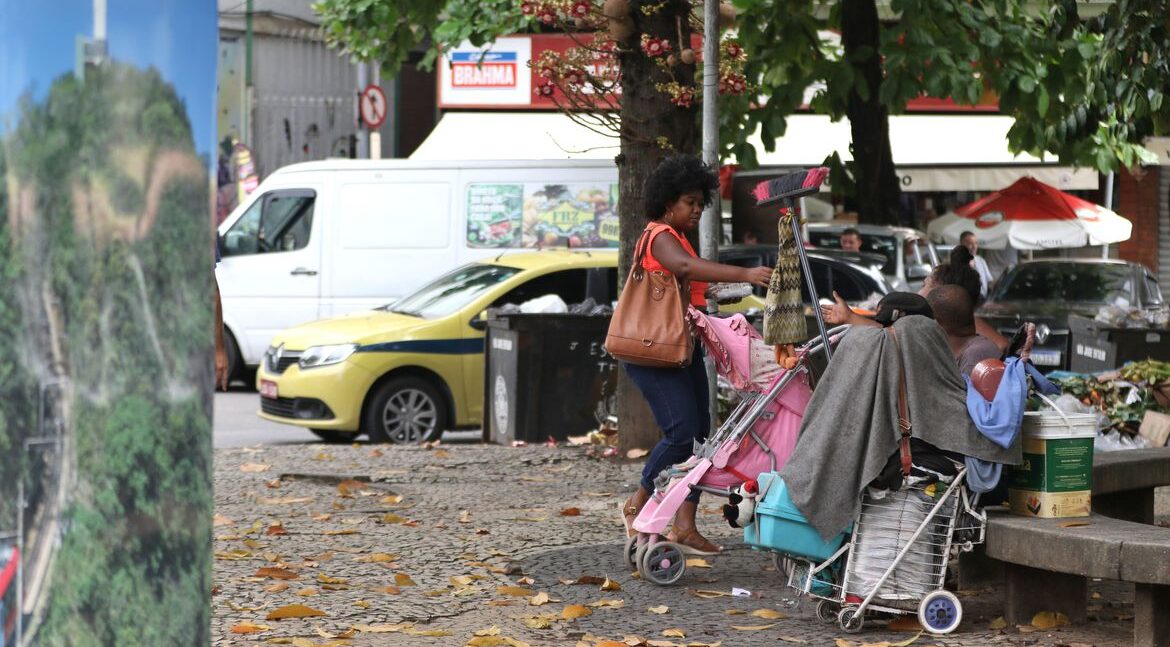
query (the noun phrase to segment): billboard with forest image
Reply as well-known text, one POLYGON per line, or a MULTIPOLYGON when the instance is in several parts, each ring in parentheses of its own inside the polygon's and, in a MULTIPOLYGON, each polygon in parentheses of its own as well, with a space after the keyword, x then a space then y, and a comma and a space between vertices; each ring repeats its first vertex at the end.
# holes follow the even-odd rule
POLYGON ((15 626, 0 644, 66 645, 193 645, 209 643, 211 477, 212 295, 213 258, 209 161, 213 143, 216 48, 216 5, 195 0, 65 0, 49 3, 0 0, 0 340, 0 555, 16 555, 23 568, 8 585, 22 593, 15 626))

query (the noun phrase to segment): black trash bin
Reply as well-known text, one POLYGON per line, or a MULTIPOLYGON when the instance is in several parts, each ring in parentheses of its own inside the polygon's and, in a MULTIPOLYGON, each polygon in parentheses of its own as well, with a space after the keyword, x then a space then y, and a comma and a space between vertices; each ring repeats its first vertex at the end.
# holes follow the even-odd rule
POLYGON ((1121 328, 1111 327, 1096 320, 1071 314, 1069 318, 1070 338, 1070 371, 1084 373, 1097 373, 1118 368, 1127 362, 1150 359, 1166 361, 1170 359, 1170 329, 1144 328, 1121 328))
POLYGON ((618 365, 602 348, 611 317, 570 314, 505 314, 489 313, 485 344, 484 441, 506 444, 514 441, 545 442, 550 436, 560 442, 570 436, 579 436, 597 428, 599 417, 613 411, 618 365))

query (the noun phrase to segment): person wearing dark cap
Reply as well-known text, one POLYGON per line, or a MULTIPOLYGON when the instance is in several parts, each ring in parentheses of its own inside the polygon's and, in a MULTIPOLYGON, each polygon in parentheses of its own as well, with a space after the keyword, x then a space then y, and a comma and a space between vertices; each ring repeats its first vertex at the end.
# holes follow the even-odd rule
POLYGON ((820 308, 825 322, 830 325, 858 325, 887 327, 902 316, 921 315, 934 319, 934 314, 927 300, 918 294, 909 292, 893 292, 886 295, 878 302, 877 311, 873 318, 866 317, 853 311, 834 290, 833 296, 836 302, 832 305, 822 304, 820 308))

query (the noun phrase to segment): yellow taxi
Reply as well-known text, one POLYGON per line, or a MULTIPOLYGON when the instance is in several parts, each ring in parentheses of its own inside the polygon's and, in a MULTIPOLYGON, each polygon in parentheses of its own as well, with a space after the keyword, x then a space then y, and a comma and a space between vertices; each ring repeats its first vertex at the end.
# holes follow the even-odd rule
POLYGON ((262 418, 308 428, 327 441, 348 441, 365 432, 374 442, 419 442, 437 438, 443 430, 481 425, 483 409, 485 310, 508 303, 518 304, 546 294, 557 294, 569 305, 591 298, 605 305, 615 300, 617 251, 544 251, 506 254, 459 267, 393 303, 373 311, 360 312, 296 326, 277 335, 263 357, 257 375, 262 418))

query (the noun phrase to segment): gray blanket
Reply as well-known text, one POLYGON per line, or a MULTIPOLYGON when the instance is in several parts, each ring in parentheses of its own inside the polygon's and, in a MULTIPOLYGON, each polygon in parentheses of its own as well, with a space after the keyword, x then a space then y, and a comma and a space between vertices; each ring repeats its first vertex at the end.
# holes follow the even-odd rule
MULTIPOLYGON (((824 539, 839 533, 854 519, 860 507, 860 493, 875 478, 898 447, 898 373, 897 348, 885 329, 857 326, 845 335, 815 390, 805 414, 797 444, 781 474, 796 505, 824 539)), ((1003 449, 980 434, 966 411, 966 384, 957 369, 943 330, 934 320, 920 316, 906 316, 893 323, 902 349, 907 383, 907 397, 913 436, 943 449, 992 462, 1018 465, 1021 461, 1019 439, 1011 449, 1003 449)))

